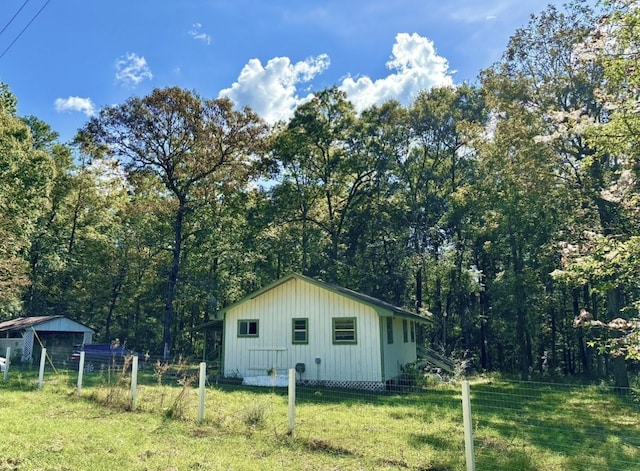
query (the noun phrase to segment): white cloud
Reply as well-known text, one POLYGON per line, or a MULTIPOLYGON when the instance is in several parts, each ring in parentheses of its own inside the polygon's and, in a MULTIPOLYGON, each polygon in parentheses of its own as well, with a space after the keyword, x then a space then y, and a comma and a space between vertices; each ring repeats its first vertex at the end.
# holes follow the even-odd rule
POLYGON ((139 56, 134 53, 128 53, 124 56, 121 56, 116 62, 116 80, 122 83, 123 85, 135 87, 136 86, 145 79, 149 79, 153 78, 153 74, 148 66, 144 57, 139 56))
POLYGON ((194 23, 192 26, 193 29, 189 31, 189 33, 193 38, 193 39, 202 41, 209 45, 211 44, 211 37, 207 34, 203 32, 201 32, 202 24, 200 23, 194 23))
MULTIPOLYGON (((394 99, 408 105, 421 90, 426 90, 436 86, 452 86, 453 82, 447 59, 437 54, 432 41, 417 34, 399 33, 392 48, 392 55, 386 66, 392 72, 385 77, 375 80, 366 76, 356 78, 346 77, 338 86, 345 91, 357 110, 361 111, 373 105, 394 99)), ((278 57, 270 59, 264 67, 259 59, 251 59, 243 68, 236 82, 231 87, 221 91, 219 96, 227 96, 240 105, 249 105, 262 117, 269 122, 289 119, 298 105, 310 99, 314 94, 299 96, 298 86, 311 80, 329 67, 330 61, 326 53, 303 61, 294 63, 287 57, 278 57)))
POLYGON ((432 41, 417 34, 399 33, 396 37, 396 41, 392 49, 392 56, 386 65, 393 73, 381 79, 373 80, 366 76, 355 79, 351 77, 345 78, 340 86, 348 95, 349 99, 354 103, 356 109, 360 111, 370 106, 394 99, 404 104, 409 104, 419 91, 424 90, 437 86, 449 86, 453 84, 447 59, 437 54, 432 41))
POLYGON ((93 116, 95 112, 95 106, 90 98, 83 98, 75 96, 70 96, 67 98, 57 98, 55 101, 55 108, 57 112, 61 112, 76 111, 81 112, 88 116, 93 116))
POLYGON ((263 118, 269 122, 275 122, 279 120, 285 120, 291 116, 297 105, 308 100, 312 96, 298 97, 297 84, 308 82, 328 68, 330 61, 326 54, 322 54, 293 64, 288 57, 278 57, 270 59, 264 67, 259 59, 251 59, 243 68, 236 82, 231 87, 221 91, 219 96, 225 96, 230 98, 239 105, 249 105, 263 118))

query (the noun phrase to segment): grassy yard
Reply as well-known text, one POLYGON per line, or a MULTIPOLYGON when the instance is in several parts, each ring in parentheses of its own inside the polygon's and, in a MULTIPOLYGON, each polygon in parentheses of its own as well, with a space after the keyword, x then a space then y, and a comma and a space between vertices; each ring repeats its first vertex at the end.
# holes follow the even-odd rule
MULTIPOLYGON (((298 390, 295 435, 287 435, 287 399, 285 391, 269 388, 236 388, 216 386, 207 387, 205 421, 197 424, 197 386, 145 384, 139 391, 136 412, 129 411, 128 387, 112 378, 97 378, 84 388, 80 397, 75 396, 75 376, 62 374, 46 377, 44 389, 37 391, 34 374, 18 373, 6 384, 0 383, 0 420, 4 436, 0 457, 0 470, 84 470, 107 469, 147 470, 399 470, 465 470, 460 388, 456 385, 432 385, 420 394, 369 394, 309 388, 298 390)), ((479 381, 472 384, 477 470, 592 470, 637 469, 640 458, 640 409, 632 396, 619 397, 602 387, 565 388, 541 384, 479 381)))

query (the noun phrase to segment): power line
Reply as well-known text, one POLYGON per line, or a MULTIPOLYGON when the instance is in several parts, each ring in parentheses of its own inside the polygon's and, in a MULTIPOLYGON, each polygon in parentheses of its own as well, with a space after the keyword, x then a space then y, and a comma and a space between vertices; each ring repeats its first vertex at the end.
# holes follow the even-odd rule
POLYGON ((4 56, 21 36, 29 27, 33 22, 40 14, 48 4, 49 4, 50 0, 47 0, 44 4, 20 32, 16 37, 9 45, 0 55, 1 60, 4 56))
POLYGON ((18 10, 3 28, 0 32, 0 36, 2 35, 7 28, 13 21, 22 10, 27 4, 30 0, 26 0, 18 10))

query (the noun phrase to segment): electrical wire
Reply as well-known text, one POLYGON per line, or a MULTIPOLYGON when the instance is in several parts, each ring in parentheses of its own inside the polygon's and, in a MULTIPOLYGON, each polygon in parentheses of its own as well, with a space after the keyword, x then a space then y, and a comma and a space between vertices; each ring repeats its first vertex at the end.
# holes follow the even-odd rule
POLYGON ((4 56, 21 36, 24 33, 40 14, 50 2, 50 0, 47 0, 44 4, 36 13, 26 25, 4 51, 0 54, 0 58, 1 60, 4 56))
POLYGON ((2 35, 7 28, 13 21, 22 10, 27 4, 30 0, 26 0, 23 4, 8 22, 3 28, 0 32, 0 36, 2 35))

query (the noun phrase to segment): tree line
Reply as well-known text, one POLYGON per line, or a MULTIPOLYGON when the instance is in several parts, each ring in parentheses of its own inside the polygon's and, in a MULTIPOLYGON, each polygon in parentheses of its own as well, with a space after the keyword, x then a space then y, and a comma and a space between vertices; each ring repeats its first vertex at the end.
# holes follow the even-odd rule
POLYGON ((61 143, 51 127, 36 117, 17 116, 16 99, 5 83, 0 86, 0 317, 61 314, 94 327, 106 342, 118 336, 130 345, 164 355, 175 352, 193 353, 202 348, 202 333, 196 328, 218 309, 292 271, 356 290, 434 318, 435 326, 425 334, 428 343, 468 360, 476 369, 523 374, 615 376, 617 385, 627 385, 627 361, 639 356, 634 320, 640 307, 639 164, 640 125, 639 10, 632 0, 615 0, 594 9, 579 0, 559 9, 550 5, 513 34, 500 61, 480 73, 477 83, 424 90, 407 106, 392 100, 357 113, 347 95, 335 86, 320 91, 288 120, 270 126, 249 108, 238 109, 228 98, 205 99, 196 92, 171 86, 103 109, 83 126, 72 143, 61 143))

